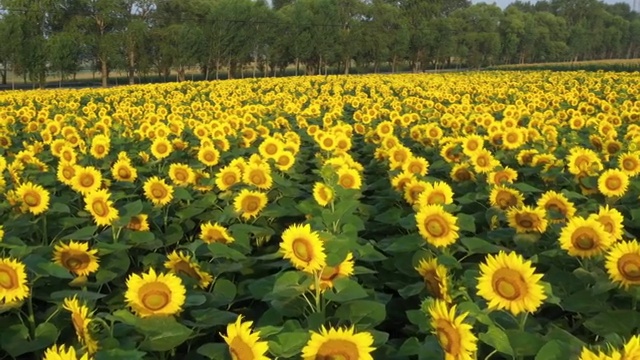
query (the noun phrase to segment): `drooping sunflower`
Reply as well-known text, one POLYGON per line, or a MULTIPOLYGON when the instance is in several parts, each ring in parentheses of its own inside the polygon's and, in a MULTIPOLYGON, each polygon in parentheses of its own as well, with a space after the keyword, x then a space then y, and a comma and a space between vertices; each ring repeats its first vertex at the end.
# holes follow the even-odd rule
POLYGON ((85 167, 77 166, 75 171, 75 175, 72 181, 72 189, 84 195, 97 190, 100 189, 102 182, 102 176, 100 172, 94 167, 90 166, 85 167))
POLYGON ((327 185, 321 182, 315 182, 313 189, 313 195, 314 199, 319 205, 324 207, 333 201, 334 197, 334 193, 332 189, 327 185))
POLYGON ((633 177, 640 174, 640 152, 629 152, 619 155, 618 160, 618 166, 621 171, 625 173, 630 177, 633 177))
POLYGON ((174 190, 171 185, 166 184, 165 180, 155 176, 148 179, 144 184, 144 193, 146 198, 151 201, 154 205, 159 206, 163 206, 169 203, 173 198, 173 194, 174 190))
POLYGON ((177 186, 187 186, 194 183, 195 179, 195 173, 189 165, 181 163, 172 163, 169 168, 169 176, 172 182, 177 186))
POLYGON ((438 263, 437 259, 432 258, 430 259, 421 259, 417 267, 415 267, 416 271, 422 276, 428 293, 433 297, 444 301, 451 304, 452 300, 449 291, 449 285, 448 272, 446 267, 438 263))
POLYGON ((354 169, 347 167, 342 167, 337 171, 338 179, 338 184, 342 187, 346 189, 360 189, 362 185, 362 179, 358 171, 354 169))
POLYGON ((282 234, 282 240, 280 244, 280 251, 285 259, 289 259, 295 268, 307 272, 321 271, 326 265, 326 255, 324 251, 324 246, 317 232, 313 231, 309 225, 294 225, 288 227, 282 234))
POLYGON ((40 214, 48 210, 50 198, 49 192, 40 185, 29 182, 22 183, 17 189, 16 193, 20 200, 24 209, 35 215, 40 214))
POLYGON ((214 166, 218 164, 220 159, 220 154, 218 150, 213 146, 202 146, 199 150, 197 156, 198 161, 199 161, 206 166, 214 166))
POLYGON ((8 303, 21 301, 28 297, 30 292, 30 288, 27 284, 27 274, 25 265, 16 259, 8 258, 0 258, 0 302, 8 303))
POLYGON ((420 234, 427 242, 436 247, 446 247, 454 243, 459 237, 458 231, 459 229, 456 223, 457 220, 455 216, 445 211, 441 205, 429 205, 421 207, 416 216, 417 226, 420 234))
POLYGON ((475 354, 477 350, 477 338, 472 332, 472 326, 464 322, 469 313, 466 313, 456 316, 457 309, 454 304, 450 309, 447 302, 437 299, 428 308, 428 312, 431 318, 431 325, 433 332, 445 353, 445 359, 450 360, 470 360, 475 359, 475 354))
POLYGON ((110 195, 107 189, 99 190, 90 193, 84 198, 85 204, 85 209, 93 216, 95 223, 99 226, 106 226, 110 225, 118 218, 119 214, 117 209, 113 207, 113 203, 109 199, 110 195))
POLYGON ((418 156, 412 156, 406 160, 402 166, 403 171, 409 173, 422 176, 426 176, 428 171, 429 163, 426 159, 418 156))
POLYGON ((273 184, 273 180, 271 174, 271 170, 268 164, 264 163, 262 164, 251 164, 246 167, 243 176, 243 182, 248 185, 251 185, 263 190, 267 190, 271 188, 273 184))
POLYGON ((521 233, 534 232, 543 233, 546 231, 548 224, 546 217, 546 213, 542 210, 533 208, 529 206, 521 206, 512 208, 507 211, 507 217, 509 226, 515 229, 517 233, 521 233))
POLYGON ((204 242, 210 244, 210 243, 219 242, 225 244, 230 244, 236 240, 231 236, 226 228, 221 225, 217 223, 206 222, 200 225, 200 239, 204 242))
POLYGON ((235 322, 227 325, 227 330, 226 335, 221 335, 229 347, 229 352, 232 359, 243 360, 243 359, 260 360, 270 360, 265 354, 269 349, 267 341, 260 341, 260 332, 251 330, 253 322, 251 321, 242 322, 242 317, 240 314, 235 322))
POLYGON ((135 181, 137 177, 137 169, 131 164, 130 160, 126 159, 120 159, 112 166, 111 171, 113 178, 118 181, 131 182, 135 181))
POLYGON ((229 165, 224 167, 220 169, 216 175, 215 184, 220 190, 225 191, 232 187, 234 185, 240 182, 242 178, 242 174, 241 170, 237 167, 229 165))
POLYGON ((373 336, 368 332, 362 332, 356 333, 354 327, 344 328, 333 328, 327 329, 323 326, 318 333, 312 331, 310 339, 302 350, 302 360, 332 359, 353 360, 373 360, 371 353, 376 349, 372 347, 373 343, 373 336))
POLYGON ((603 225, 594 218, 573 217, 561 231, 559 239, 561 249, 568 251, 569 255, 583 258, 587 258, 595 256, 607 250, 615 240, 611 235, 607 233, 603 225))
POLYGON ((478 280, 478 295, 482 297, 488 301, 489 308, 494 309, 507 310, 516 315, 522 312, 535 312, 547 297, 540 282, 542 275, 535 274, 535 270, 530 261, 526 260, 520 255, 514 252, 507 254, 502 251, 496 255, 487 255, 485 262, 480 264, 480 276, 478 280))
POLYGON ((99 258, 95 255, 99 252, 94 249, 90 250, 88 244, 85 242, 80 242, 70 241, 69 244, 60 243, 55 246, 53 257, 54 262, 62 266, 71 272, 78 276, 87 276, 97 271, 99 267, 99 258))
POLYGON ((46 350, 44 354, 43 360, 90 360, 89 353, 84 353, 79 359, 74 347, 70 346, 69 345, 68 350, 65 345, 53 345, 46 350))
POLYGON ((186 298, 186 290, 180 278, 172 273, 156 273, 154 269, 150 268, 148 272, 140 275, 132 273, 126 282, 127 286, 125 297, 127 304, 139 317, 143 318, 153 316, 169 316, 174 315, 180 312, 186 298))
POLYGON ((640 244, 635 240, 632 241, 620 242, 613 245, 606 256, 606 267, 608 275, 612 282, 617 283, 622 287, 627 288, 631 286, 640 285, 640 244))
POLYGON ((561 223, 573 217, 576 213, 576 209, 572 202, 562 194, 554 191, 548 191, 537 201, 537 208, 546 212, 548 217, 552 223, 561 223))
POLYGON ((99 346, 98 342, 91 334, 89 326, 92 320, 89 308, 85 305, 80 303, 75 296, 72 298, 65 298, 63 304, 63 308, 71 312, 71 319, 79 342, 86 347, 88 354, 92 355, 97 351, 99 346))
POLYGON ((424 191, 419 194, 417 203, 419 207, 423 207, 429 205, 444 205, 453 203, 453 192, 451 188, 446 182, 438 182, 432 183, 428 183, 424 191))
POLYGON ((146 214, 140 214, 138 215, 132 216, 128 223, 126 227, 131 230, 136 231, 149 231, 150 229, 148 219, 148 215, 146 214))
POLYGON ((181 274, 195 279, 200 287, 204 289, 213 281, 213 276, 202 269, 198 263, 193 260, 191 255, 183 252, 178 252, 174 250, 172 253, 167 256, 167 260, 164 264, 164 267, 173 273, 178 275, 181 274))
POLYGON ((152 155, 158 160, 163 159, 167 157, 172 153, 173 149, 171 142, 167 138, 163 137, 156 137, 153 142, 150 150, 152 155))
POLYGON ((333 287, 335 280, 340 278, 352 276, 354 272, 354 262, 352 253, 349 252, 344 260, 340 263, 334 266, 326 265, 320 274, 320 288, 324 290, 325 289, 333 287))
POLYGON ((601 223, 604 227, 605 231, 611 235, 615 240, 621 240, 624 232, 623 225, 624 218, 622 214, 617 210, 606 205, 607 206, 600 206, 598 214, 593 214, 588 217, 592 218, 601 223))
POLYGON ((490 193, 489 200, 491 206, 498 208, 502 210, 507 210, 511 208, 515 208, 520 207, 524 205, 524 196, 518 191, 514 189, 509 188, 503 185, 493 187, 490 193))
POLYGON ((598 188, 600 192, 604 195, 608 197, 619 197, 623 196, 626 192, 629 185, 629 179, 628 175, 621 171, 616 169, 609 169, 601 174, 598 180, 598 188))
POLYGON ((268 200, 267 196, 265 193, 257 191, 251 191, 244 188, 234 199, 234 204, 233 204, 235 212, 240 214, 243 219, 247 220, 253 217, 257 217, 260 212, 266 207, 268 200))

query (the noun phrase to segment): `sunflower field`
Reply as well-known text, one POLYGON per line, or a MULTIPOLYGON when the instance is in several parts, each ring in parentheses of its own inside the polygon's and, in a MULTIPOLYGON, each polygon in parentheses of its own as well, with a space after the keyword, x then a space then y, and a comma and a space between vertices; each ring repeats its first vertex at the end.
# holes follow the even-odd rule
POLYGON ((640 244, 635 240, 640 234, 640 77, 637 73, 537 72, 493 72, 488 73, 306 77, 134 86, 105 89, 11 92, 0 93, 0 359, 302 359, 306 360, 431 359, 463 360, 470 359, 640 359, 640 244))

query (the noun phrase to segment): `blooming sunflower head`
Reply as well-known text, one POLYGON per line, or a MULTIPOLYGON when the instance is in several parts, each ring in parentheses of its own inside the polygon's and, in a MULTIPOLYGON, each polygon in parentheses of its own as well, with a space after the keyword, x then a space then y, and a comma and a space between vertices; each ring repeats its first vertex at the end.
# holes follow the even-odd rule
POLYGON ((167 256, 167 260, 164 264, 165 268, 171 272, 178 275, 184 275, 197 281, 199 286, 204 289, 213 281, 213 276, 202 269, 199 264, 192 259, 191 255, 181 252, 174 251, 167 256))
POLYGON ((104 190, 99 190, 89 193, 85 198, 85 208, 93 217, 97 225, 102 226, 106 226, 110 225, 118 218, 119 214, 117 209, 113 207, 113 203, 109 199, 110 195, 107 190, 103 189, 104 190))
POLYGON ((620 242, 613 245, 606 256, 606 261, 605 265, 609 276, 612 282, 617 283, 626 288, 633 286, 640 285, 640 244, 635 240, 632 241, 620 242))
POLYGON ((346 189, 360 189, 362 185, 362 178, 357 170, 349 167, 344 166, 337 170, 338 180, 338 184, 342 187, 346 189))
POLYGON ((520 207, 524 205, 524 196, 518 191, 514 189, 509 188, 503 185, 493 187, 490 193, 489 199, 490 205, 496 208, 503 210, 508 210, 512 208, 520 207))
POLYGON ((146 214, 140 214, 131 217, 126 227, 131 230, 136 231, 149 231, 150 229, 148 221, 148 215, 146 214))
POLYGON ((267 205, 268 199, 266 194, 262 192, 254 191, 243 189, 234 199, 234 210, 242 216, 245 220, 249 219, 253 217, 257 217, 260 212, 267 205))
POLYGON ((157 159, 163 159, 169 156, 173 149, 171 142, 167 138, 163 137, 156 137, 153 142, 150 150, 152 155, 157 159))
POLYGON ((464 313, 458 316, 456 314, 457 310, 455 304, 450 308, 444 300, 436 299, 428 308, 427 310, 431 318, 431 325, 433 332, 445 353, 445 358, 450 359, 473 359, 477 348, 477 338, 472 332, 472 326, 464 322, 469 313, 464 313))
POLYGON ((167 184, 164 180, 154 176, 146 181, 144 185, 144 193, 146 198, 151 201, 154 205, 159 206, 163 206, 169 203, 173 198, 173 187, 167 184))
POLYGON ((606 232, 610 234, 615 240, 621 240, 624 232, 623 225, 624 218, 622 214, 617 210, 606 205, 607 206, 600 206, 599 213, 590 215, 589 218, 595 219, 602 224, 606 232))
POLYGON ((216 185, 220 190, 225 191, 241 181, 242 177, 242 172, 238 167, 229 165, 224 167, 220 169, 216 175, 215 182, 216 185))
POLYGON ((608 197, 619 197, 623 196, 626 192, 628 188, 629 184, 629 178, 627 174, 619 170, 615 169, 609 169, 601 174, 598 180, 598 190, 604 195, 608 197))
POLYGON ((489 302, 489 308, 506 310, 516 315, 522 312, 535 312, 546 298, 543 287, 540 283, 543 275, 535 274, 535 270, 530 261, 525 261, 523 257, 513 252, 507 254, 502 251, 496 255, 487 255, 485 262, 480 264, 480 274, 478 286, 478 294, 489 302))
POLYGON ((259 164, 249 164, 245 169, 243 175, 243 182, 248 185, 251 185, 263 190, 267 190, 271 188, 273 184, 273 180, 271 174, 271 169, 267 163, 261 163, 259 164))
POLYGON ((179 277, 172 273, 157 273, 151 268, 148 272, 140 275, 136 274, 132 274, 127 280, 127 289, 125 295, 126 302, 137 315, 143 318, 153 316, 168 316, 177 314, 182 310, 186 297, 186 290, 179 277))
POLYGON ((302 351, 302 360, 329 359, 360 360, 373 360, 371 353, 376 349, 372 347, 373 343, 373 338, 371 334, 367 332, 356 332, 354 327, 344 328, 328 328, 322 327, 319 332, 311 332, 311 337, 305 346, 302 351))
POLYGON ((602 253, 610 247, 615 240, 611 235, 607 233, 603 225, 594 218, 584 218, 575 216, 571 219, 561 231, 559 240, 561 249, 568 251, 569 255, 584 258, 592 257, 602 253))
MULTIPOLYGON (((338 264, 334 266, 326 265, 322 270, 320 274, 320 288, 323 290, 328 288, 332 288, 336 279, 352 276, 354 272, 354 262, 352 253, 349 252, 344 260, 338 264)), ((313 290, 314 285, 310 286, 313 290)))
POLYGON ((194 183, 195 179, 195 173, 189 165, 181 163, 175 163, 170 165, 169 170, 169 176, 172 182, 177 186, 186 186, 194 183))
POLYGON ((126 159, 120 159, 112 166, 111 171, 113 178, 118 181, 129 182, 133 182, 137 177, 137 169, 131 164, 130 160, 126 159))
POLYGON ((53 257, 54 262, 62 266, 71 272, 78 276, 87 276, 97 271, 99 267, 98 257, 96 255, 98 251, 94 249, 89 249, 87 242, 79 242, 71 241, 67 244, 62 243, 55 245, 53 257))
POLYGON ((548 191, 538 200, 537 205, 538 209, 545 211, 547 216, 551 222, 563 222, 575 215, 576 209, 574 205, 563 194, 553 191, 548 191))
POLYGON ((289 259, 295 268, 308 272, 321 271, 326 265, 326 255, 324 251, 324 246, 317 232, 311 229, 310 225, 292 225, 282 233, 282 240, 280 244, 280 251, 285 259, 289 259))
POLYGON ((84 195, 97 190, 100 188, 102 181, 102 176, 100 172, 95 168, 91 166, 83 167, 77 166, 75 171, 75 175, 72 181, 72 188, 76 191, 84 195))
POLYGON ((275 162, 275 166, 281 171, 285 172, 292 168, 295 163, 295 156, 293 152, 289 151, 285 151, 283 150, 276 154, 275 159, 274 157, 275 162))
POLYGON ((260 332, 251 330, 253 322, 251 321, 242 322, 242 316, 238 316, 235 322, 227 325, 227 330, 226 334, 222 336, 229 348, 229 353, 233 359, 243 359, 264 360, 268 360, 268 357, 264 355, 269 349, 267 341, 260 341, 260 332))
POLYGON ((316 182, 313 188, 313 196, 315 201, 321 206, 326 206, 333 201, 334 197, 334 193, 332 189, 327 185, 321 182, 316 182))
POLYGON ((532 232, 543 233, 547 230, 548 223, 545 212, 540 209, 536 209, 529 206, 512 207, 507 213, 508 225, 513 228, 519 233, 525 233, 532 232))
POLYGON ((438 181, 433 183, 428 183, 424 191, 422 191, 418 197, 417 206, 422 207, 429 205, 445 205, 453 203, 453 192, 451 188, 447 183, 438 181))
POLYGON ((17 260, 9 258, 0 258, 0 303, 9 303, 23 300, 28 296, 30 291, 27 282, 27 275, 25 265, 17 260))
POLYGON ((220 153, 215 147, 211 145, 212 146, 201 146, 198 152, 197 157, 198 161, 199 161, 206 166, 214 166, 218 164, 220 160, 220 153))
POLYGON ((89 360, 89 353, 85 353, 79 358, 74 347, 70 346, 67 349, 65 345, 53 345, 46 350, 44 354, 43 360, 89 360))
POLYGON ((23 183, 17 188, 16 193, 21 201, 23 209, 35 215, 39 215, 47 210, 49 206, 50 197, 49 192, 39 185, 28 182, 23 183))
POLYGON ((220 242, 221 243, 228 244, 234 242, 234 238, 230 235, 227 229, 221 225, 216 223, 207 222, 200 225, 200 238, 203 242, 208 243, 220 242))
POLYGON ((458 231, 457 220, 455 216, 445 211, 441 205, 428 205, 420 208, 416 216, 417 227, 421 236, 430 244, 437 247, 446 247, 452 244, 458 239, 459 235, 458 231))

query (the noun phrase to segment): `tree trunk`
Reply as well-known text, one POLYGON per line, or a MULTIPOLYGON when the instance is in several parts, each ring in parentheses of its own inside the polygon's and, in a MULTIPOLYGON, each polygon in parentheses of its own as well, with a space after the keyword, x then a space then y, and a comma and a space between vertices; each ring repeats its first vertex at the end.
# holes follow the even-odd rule
POLYGON ((299 74, 300 62, 298 57, 296 57, 295 62, 296 69, 295 71, 295 75, 298 76, 299 74))
POLYGON ((108 65, 106 60, 104 59, 100 59, 101 63, 101 71, 102 87, 108 87, 108 65))
POLYGON ((237 70, 237 65, 235 62, 229 61, 228 72, 228 79, 234 79, 235 75, 235 73, 237 70))
POLYGON ((258 63, 257 52, 254 56, 253 67, 253 77, 255 80, 257 72, 257 67, 258 63))
POLYGON ((177 81, 179 82, 183 82, 186 80, 185 73, 185 68, 182 66, 180 66, 177 71, 177 81))
POLYGON ((4 68, 1 73, 0 71, 1 77, 1 81, 2 85, 6 85, 7 83, 7 74, 6 63, 4 68))
POLYGON ((376 60, 374 62, 374 73, 378 73, 379 69, 379 62, 380 61, 376 60))
POLYGON ((216 80, 219 80, 220 61, 219 59, 216 59, 215 68, 215 76, 216 80))
POLYGON ((349 58, 346 58, 345 61, 345 69, 344 74, 347 75, 349 74, 350 68, 350 64, 351 62, 349 58))
POLYGON ((393 74, 394 73, 396 72, 397 62, 397 55, 394 55, 392 59, 391 69, 393 74))
POLYGON ((129 84, 131 85, 135 84, 135 51, 131 50, 129 52, 129 65, 128 74, 129 84))

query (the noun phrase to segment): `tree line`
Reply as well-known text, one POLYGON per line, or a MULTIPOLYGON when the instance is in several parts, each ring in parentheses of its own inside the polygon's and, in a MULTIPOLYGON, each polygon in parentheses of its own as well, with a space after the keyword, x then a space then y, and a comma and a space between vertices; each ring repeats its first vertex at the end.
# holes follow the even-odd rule
POLYGON ((252 75, 275 76, 294 66, 296 74, 325 74, 330 67, 346 74, 355 66, 366 66, 377 72, 384 66, 395 72, 401 64, 415 71, 452 66, 478 67, 503 64, 640 57, 640 15, 626 3, 606 4, 597 0, 557 0, 513 3, 504 10, 494 4, 473 4, 468 0, 273 0, 269 3, 264 0, 0 0, 0 78, 6 84, 8 70, 36 83, 45 84, 47 73, 54 72, 64 78, 72 77, 88 65, 100 73, 103 85, 107 86, 110 73, 116 70, 126 71, 130 83, 136 83, 136 76, 155 74, 166 77, 173 71, 179 80, 185 80, 187 69, 197 67, 206 79, 218 79, 223 70, 231 77, 237 76, 241 68, 248 68, 252 75))

